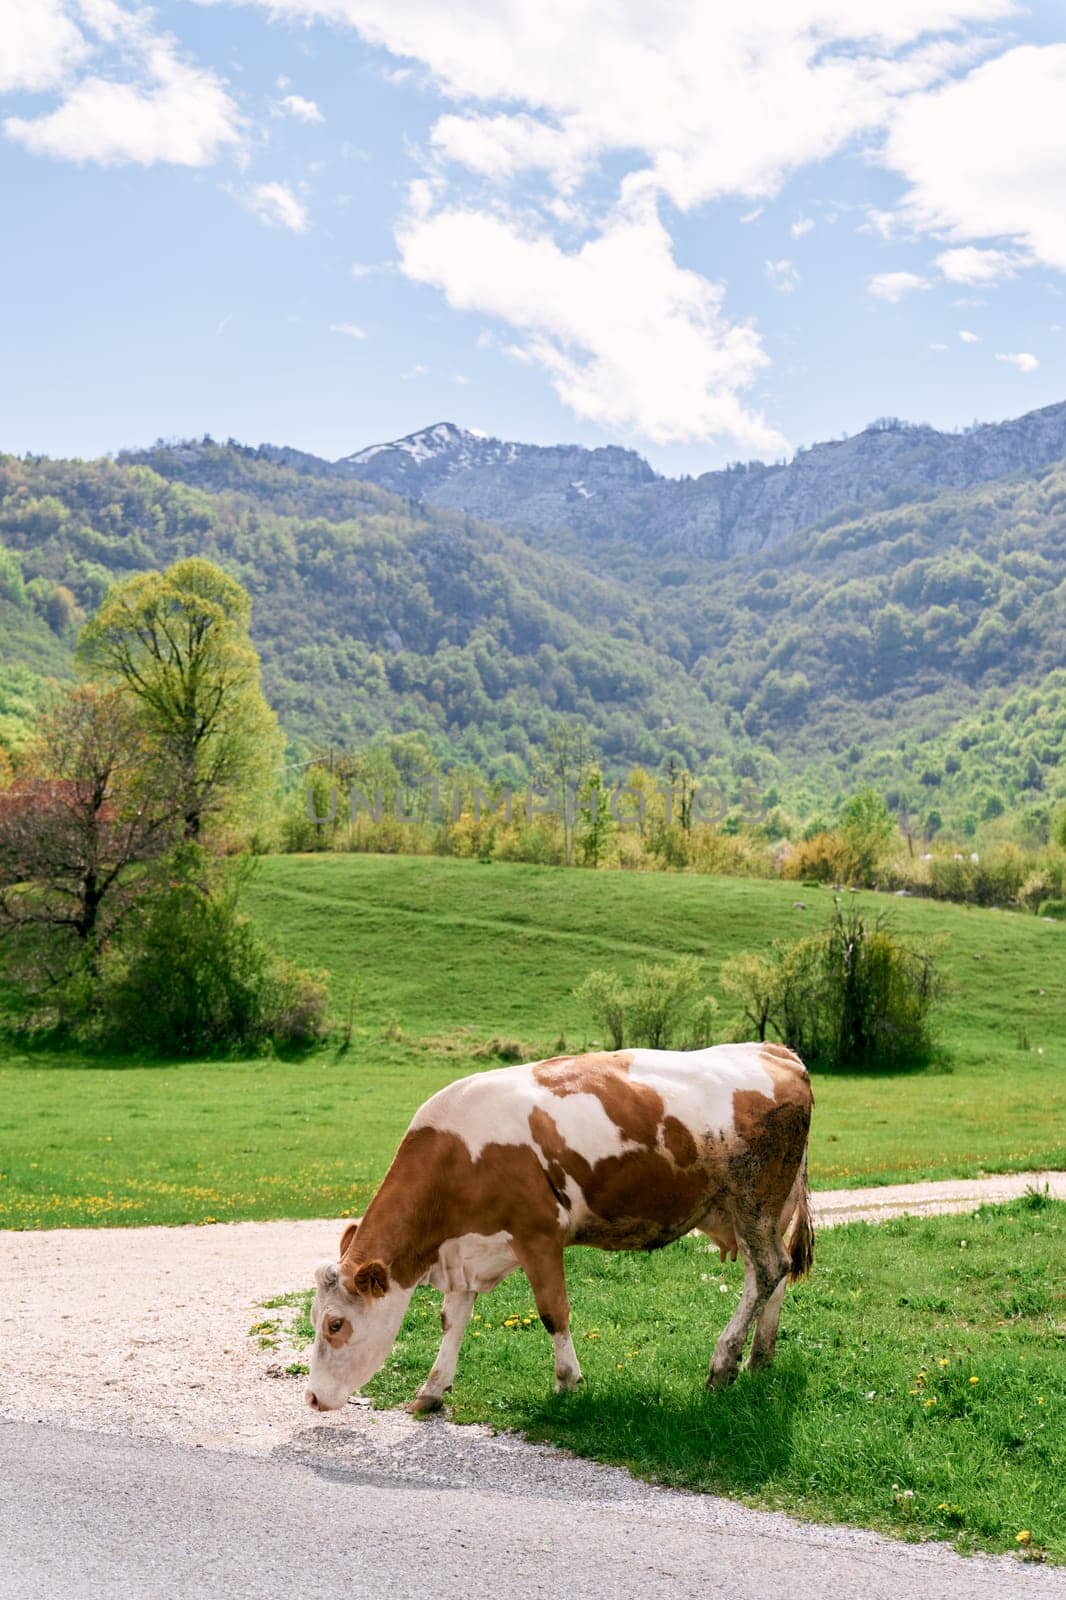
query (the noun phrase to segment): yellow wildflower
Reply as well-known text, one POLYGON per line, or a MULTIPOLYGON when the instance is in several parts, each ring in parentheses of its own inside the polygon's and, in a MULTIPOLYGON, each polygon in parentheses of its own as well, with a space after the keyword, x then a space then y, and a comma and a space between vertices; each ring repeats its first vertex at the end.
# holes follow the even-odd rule
POLYGON ((1031 1542, 1031 1534, 1029 1530, 1023 1529, 1016 1534, 1016 1543, 1023 1545, 1029 1545, 1031 1542))
POLYGON ((978 1384, 979 1380, 977 1376, 972 1375, 969 1380, 970 1384, 974 1385, 978 1384))

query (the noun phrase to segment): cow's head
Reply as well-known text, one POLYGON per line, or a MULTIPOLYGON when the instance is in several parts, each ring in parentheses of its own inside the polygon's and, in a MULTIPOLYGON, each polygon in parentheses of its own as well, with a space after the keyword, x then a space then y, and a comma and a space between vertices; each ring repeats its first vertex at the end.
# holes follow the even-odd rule
POLYGON ((315 1273, 316 1288, 310 1313, 315 1332, 305 1399, 314 1410, 327 1411, 343 1407, 351 1394, 368 1381, 382 1366, 394 1342, 412 1293, 394 1282, 385 1263, 374 1259, 355 1266, 345 1256, 355 1230, 350 1227, 343 1236, 340 1262, 320 1264, 315 1273))

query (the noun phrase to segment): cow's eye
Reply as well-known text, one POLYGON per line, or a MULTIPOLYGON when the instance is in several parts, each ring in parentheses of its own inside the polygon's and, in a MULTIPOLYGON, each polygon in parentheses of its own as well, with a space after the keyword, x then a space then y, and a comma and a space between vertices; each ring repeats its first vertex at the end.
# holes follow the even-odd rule
POLYGON ((328 1332, 333 1335, 337 1334, 342 1330, 344 1323, 344 1318, 335 1318, 329 1320, 328 1327, 328 1332))

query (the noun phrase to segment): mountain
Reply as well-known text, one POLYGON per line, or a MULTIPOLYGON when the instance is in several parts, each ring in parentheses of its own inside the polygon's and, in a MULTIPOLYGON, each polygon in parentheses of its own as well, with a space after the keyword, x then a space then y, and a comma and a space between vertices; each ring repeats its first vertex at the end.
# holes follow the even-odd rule
MULTIPOLYGON (((612 774, 674 758, 714 780, 729 795, 776 792, 802 815, 817 815, 839 791, 871 780, 928 825, 994 815, 997 804, 1029 812, 1037 829, 1065 785, 1061 669, 1066 653, 1066 462, 1035 466, 970 486, 883 492, 892 506, 844 507, 761 548, 731 554, 680 549, 635 520, 594 541, 573 533, 551 539, 389 492, 355 476, 400 448, 390 445, 356 467, 322 462, 301 452, 200 439, 88 462, 0 456, 0 743, 14 746, 49 678, 69 673, 79 616, 93 610, 113 579, 196 552, 220 563, 249 588, 266 689, 295 742, 355 744, 392 732, 424 737, 444 760, 475 763, 488 775, 514 779, 530 768, 553 715, 581 715, 612 774)), ((442 427, 408 457, 415 472, 436 471, 438 499, 450 483, 511 470, 510 447, 442 427)), ((581 452, 589 500, 610 481, 642 476, 645 494, 665 483, 627 451, 581 452)), ((1039 413, 984 441, 983 470, 1033 448, 1056 417, 1039 413)), ((886 429, 847 444, 876 452, 895 445, 914 465, 916 430, 886 429)), ((979 434, 946 438, 962 448, 979 434)))
POLYGON ((406 497, 462 511, 509 528, 543 537, 569 530, 587 547, 609 542, 636 543, 645 551, 684 553, 718 559, 763 552, 833 513, 883 508, 945 489, 964 489, 1017 472, 1031 472, 1066 456, 1066 402, 1009 421, 983 425, 955 434, 885 418, 853 437, 816 444, 780 466, 751 463, 680 480, 659 477, 636 452, 610 447, 590 450, 575 446, 536 446, 483 437, 443 422, 391 443, 371 445, 335 464, 336 469, 406 497))

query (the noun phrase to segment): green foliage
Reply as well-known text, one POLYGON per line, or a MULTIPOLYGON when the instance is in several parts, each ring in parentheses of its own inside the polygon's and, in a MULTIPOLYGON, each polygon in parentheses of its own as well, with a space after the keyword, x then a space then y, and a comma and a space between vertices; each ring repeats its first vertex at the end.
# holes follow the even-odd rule
POLYGON ((710 1045, 718 1004, 704 989, 700 963, 693 956, 684 956, 671 963, 639 963, 628 987, 614 974, 598 969, 591 971, 574 992, 585 1003, 598 1025, 605 1030, 614 1049, 639 1046, 658 1049, 700 1049, 710 1045))
POLYGON ((87 669, 120 684, 139 708, 159 759, 169 766, 189 838, 198 838, 206 818, 225 812, 254 811, 257 796, 272 785, 280 749, 275 717, 261 693, 259 658, 247 635, 252 604, 245 588, 209 561, 188 557, 159 572, 141 574, 114 585, 79 640, 78 655, 87 669))
POLYGON ((250 920, 239 911, 242 869, 213 867, 201 849, 187 844, 168 862, 166 884, 143 906, 105 967, 98 1009, 106 1042, 128 1049, 149 1049, 185 1056, 266 1045, 309 1045, 324 1037, 327 1002, 327 984, 277 957, 250 920))
POLYGON ((1041 902, 1038 908, 1038 913, 1041 917, 1048 918, 1058 921, 1066 921, 1066 899, 1049 899, 1041 902))
MULTIPOLYGON (((98 607, 109 583, 193 551, 223 567, 255 596, 254 642, 262 654, 265 691, 289 732, 305 740, 363 744, 383 728, 423 734, 439 760, 475 764, 491 778, 525 778, 559 716, 582 719, 611 774, 636 761, 657 768, 670 760, 721 786, 727 807, 745 804, 745 779, 779 792, 795 815, 825 812, 837 787, 869 784, 913 819, 918 833, 991 817, 990 806, 1043 816, 1065 801, 1066 675, 1061 670, 1062 561, 1066 547, 1066 471, 1061 467, 806 530, 768 553, 725 562, 688 556, 683 586, 669 580, 677 554, 647 544, 641 527, 623 528, 596 549, 534 547, 463 516, 421 508, 356 482, 318 476, 296 455, 206 442, 91 463, 0 458, 0 542, 18 554, 24 582, 62 586, 86 612, 98 607)), ((34 604, 16 609, 22 638, 14 650, 0 636, 0 656, 53 674, 70 668, 66 634, 54 634, 34 604)), ((41 603, 58 617, 59 600, 41 603)))
POLYGON ((883 915, 870 922, 856 905, 843 910, 838 901, 828 929, 794 943, 775 942, 766 958, 747 953, 728 962, 722 971, 722 985, 740 1001, 743 1015, 737 1031, 742 1038, 752 1028, 761 1040, 771 1027, 781 1040, 797 1051, 810 1068, 895 1068, 928 1064, 935 1050, 930 1018, 943 993, 943 982, 930 949, 895 936, 883 915))

